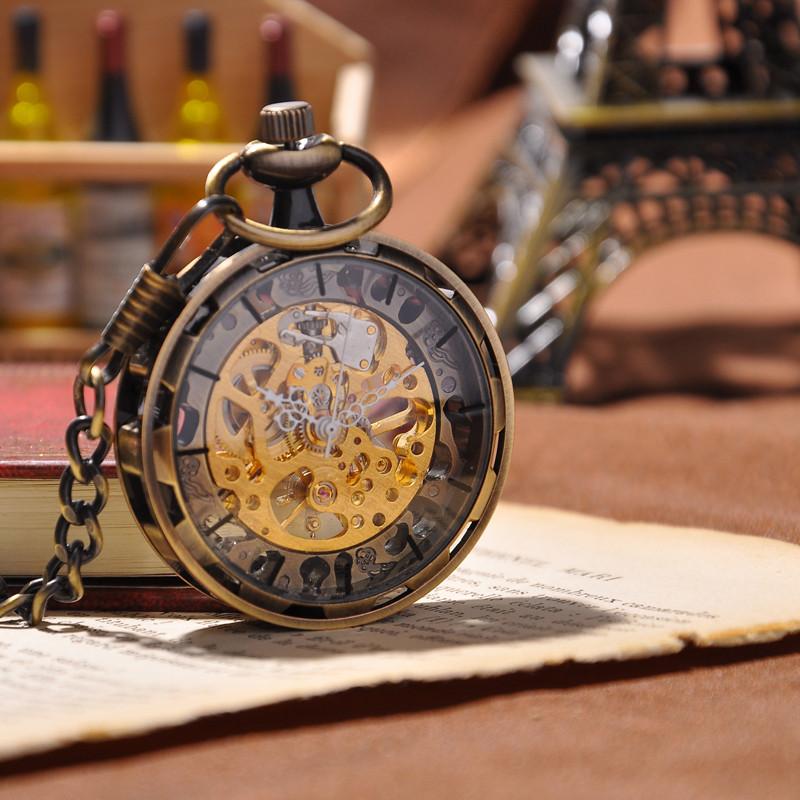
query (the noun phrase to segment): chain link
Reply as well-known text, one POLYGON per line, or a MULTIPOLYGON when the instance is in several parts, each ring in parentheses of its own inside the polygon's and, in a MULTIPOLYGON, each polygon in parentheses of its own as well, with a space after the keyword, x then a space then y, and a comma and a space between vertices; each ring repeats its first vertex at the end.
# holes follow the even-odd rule
MULTIPOLYGON (((74 387, 74 407, 77 415, 67 427, 65 439, 69 465, 63 471, 59 486, 60 515, 54 529, 54 554, 45 567, 42 576, 29 582, 15 594, 9 596, 4 582, 0 584, 0 617, 15 612, 29 624, 35 626, 41 623, 48 602, 52 599, 67 603, 79 601, 85 592, 80 570, 98 556, 102 549, 103 535, 98 516, 108 501, 109 487, 107 478, 103 475, 101 465, 110 448, 112 436, 111 428, 105 421, 105 385, 116 377, 119 369, 105 370, 96 363, 87 365, 82 362, 74 387), (72 496, 76 484, 94 487, 95 496, 91 502, 72 496), (80 438, 83 434, 89 442, 97 442, 92 452, 86 457, 81 453, 80 438), (88 541, 72 537, 72 528, 83 528, 88 541), (87 414, 85 396, 87 388, 92 392, 91 414, 87 414)), ((87 356, 102 359, 107 351, 103 349, 95 357, 94 348, 87 356)))
MULTIPOLYGON (((98 518, 108 501, 109 485, 101 466, 111 447, 112 431, 106 420, 106 386, 118 376, 125 362, 126 354, 138 347, 141 329, 125 337, 118 334, 114 347, 103 337, 81 359, 73 388, 73 403, 76 416, 67 426, 65 437, 68 464, 61 476, 58 493, 61 510, 54 529, 54 554, 47 563, 40 578, 33 579, 12 595, 6 582, 0 577, 0 618, 16 612, 30 626, 37 626, 42 622, 47 605, 51 599, 64 603, 77 602, 84 596, 84 585, 80 570, 99 555, 103 546, 103 532, 98 518), (89 501, 72 496, 76 485, 94 488, 94 498, 89 501), (91 453, 85 457, 81 450, 81 436, 95 445, 91 453), (83 529, 86 540, 74 536, 73 528, 83 529)), ((224 194, 201 200, 184 218, 154 260, 144 267, 109 324, 137 308, 136 288, 144 273, 160 275, 170 258, 199 221, 208 214, 225 212, 243 215, 235 200, 224 194)), ((170 294, 173 300, 161 307, 166 314, 180 310, 174 301, 175 294, 181 295, 177 280, 161 278, 164 294, 170 294)), ((168 317, 151 321, 155 327, 170 322, 168 317)))

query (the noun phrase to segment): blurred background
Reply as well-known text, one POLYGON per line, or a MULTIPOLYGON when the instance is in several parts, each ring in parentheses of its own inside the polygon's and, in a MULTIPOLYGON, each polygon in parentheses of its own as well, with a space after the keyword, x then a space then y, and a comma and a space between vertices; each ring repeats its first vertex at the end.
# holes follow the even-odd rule
MULTIPOLYGON (((301 97, 314 103, 318 129, 366 146, 384 162, 395 184, 395 207, 381 228, 437 255, 462 275, 496 315, 521 397, 593 403, 645 393, 676 392, 721 396, 786 393, 800 388, 800 300, 797 209, 800 27, 796 0, 531 0, 438 2, 239 0, 230 3, 45 0, 27 6, 1 0, 0 89, 5 97, 0 164, 0 359, 71 360, 92 340, 138 269, 201 192, 205 171, 214 160, 255 135, 258 108, 265 102, 301 97)), ((363 203, 367 187, 346 170, 319 193, 327 219, 343 219, 363 203)), ((252 217, 268 216, 267 194, 243 183, 233 189, 252 217)), ((183 262, 199 254, 217 232, 211 222, 182 249, 183 262)))

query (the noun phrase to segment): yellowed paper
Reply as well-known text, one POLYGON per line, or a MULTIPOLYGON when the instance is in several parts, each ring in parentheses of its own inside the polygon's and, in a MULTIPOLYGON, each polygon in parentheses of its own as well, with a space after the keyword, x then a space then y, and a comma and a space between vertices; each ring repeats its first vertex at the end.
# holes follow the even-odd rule
POLYGON ((9 757, 78 740, 132 734, 209 715, 384 682, 492 675, 569 661, 593 662, 677 652, 687 643, 723 645, 774 639, 800 628, 800 548, 780 542, 703 530, 623 523, 552 510, 501 504, 480 544, 456 573, 426 599, 401 615, 361 629, 319 633, 275 630, 228 616, 129 615, 121 616, 60 615, 42 631, 0 626, 0 756, 9 757))
MULTIPOLYGON (((58 513, 57 488, 59 480, 13 479, 0 479, 0 573, 4 578, 38 576, 43 565, 52 555, 53 543, 51 538, 41 532, 51 530, 58 513)), ((138 529, 116 480, 109 481, 109 500, 103 512, 104 547, 99 557, 87 565, 83 572, 85 576, 169 575, 172 571, 163 562, 138 529)))

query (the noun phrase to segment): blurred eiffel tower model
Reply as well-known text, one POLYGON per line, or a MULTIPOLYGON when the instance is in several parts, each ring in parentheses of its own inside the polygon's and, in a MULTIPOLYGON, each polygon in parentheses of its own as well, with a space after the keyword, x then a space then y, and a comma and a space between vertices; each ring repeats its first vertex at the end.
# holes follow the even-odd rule
POLYGON ((500 163, 500 242, 494 253, 493 281, 488 303, 507 346, 515 385, 558 396, 587 305, 595 293, 618 277, 642 249, 671 238, 712 230, 748 230, 800 242, 800 29, 797 0, 578 0, 573 3, 554 55, 523 55, 518 68, 529 85, 529 111, 506 161, 500 163))

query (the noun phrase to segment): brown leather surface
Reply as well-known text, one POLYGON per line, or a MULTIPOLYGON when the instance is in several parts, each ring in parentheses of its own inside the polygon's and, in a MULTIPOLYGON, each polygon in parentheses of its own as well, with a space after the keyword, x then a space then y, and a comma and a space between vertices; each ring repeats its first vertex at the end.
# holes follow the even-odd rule
MULTIPOLYGON (((765 797, 790 800, 797 798, 800 733, 796 718, 800 700, 798 639, 785 645, 747 649, 740 662, 734 649, 626 665, 562 668, 532 676, 513 676, 499 680, 350 692, 341 696, 228 717, 108 747, 92 745, 57 755, 50 771, 30 771, 0 781, 0 800, 43 795, 76 798, 232 800, 275 797, 344 799, 378 797, 387 799, 571 798, 740 800, 765 797), (653 674, 653 665, 671 672, 653 674), (103 760, 80 762, 93 754, 103 760)), ((18 766, 31 770, 49 762, 36 758, 18 766)))
MULTIPOLYGON (((742 650, 691 651, 678 656, 630 664, 567 667, 501 679, 355 691, 336 698, 291 704, 207 721, 121 743, 83 745, 49 757, 32 758, 0 768, 13 773, 0 782, 0 800, 44 792, 71 797, 159 798, 346 797, 423 798, 458 797, 683 798, 797 798, 800 763, 800 681, 800 639, 742 650)), ((800 401, 794 395, 733 400, 658 396, 602 406, 519 406, 517 443, 506 496, 620 517, 706 525, 796 540, 800 401)))
POLYGON ((518 403, 515 455, 504 495, 507 499, 544 504, 626 520, 642 520, 769 536, 800 543, 800 400, 797 395, 728 399, 683 395, 653 395, 597 406, 537 406, 518 403))

